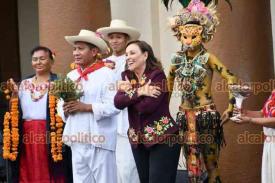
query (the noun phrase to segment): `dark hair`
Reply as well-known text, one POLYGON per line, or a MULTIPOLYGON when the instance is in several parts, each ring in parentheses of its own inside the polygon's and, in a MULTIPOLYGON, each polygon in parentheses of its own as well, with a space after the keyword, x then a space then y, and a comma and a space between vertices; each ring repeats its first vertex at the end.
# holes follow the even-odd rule
POLYGON ((112 32, 107 35, 110 36, 112 34, 119 34, 124 35, 126 39, 130 39, 130 36, 128 34, 121 32, 112 32))
POLYGON ((153 69, 158 69, 162 70, 163 68, 161 63, 155 56, 152 48, 148 43, 144 41, 136 40, 137 41, 132 41, 127 44, 127 47, 132 44, 136 44, 140 49, 142 53, 143 53, 147 52, 148 56, 146 62, 146 71, 155 70, 153 69))
POLYGON ((54 60, 53 56, 53 52, 47 47, 41 46, 36 46, 36 47, 32 49, 30 53, 31 53, 31 55, 32 57, 34 53, 38 51, 42 51, 41 50, 48 53, 50 59, 53 60, 54 60))

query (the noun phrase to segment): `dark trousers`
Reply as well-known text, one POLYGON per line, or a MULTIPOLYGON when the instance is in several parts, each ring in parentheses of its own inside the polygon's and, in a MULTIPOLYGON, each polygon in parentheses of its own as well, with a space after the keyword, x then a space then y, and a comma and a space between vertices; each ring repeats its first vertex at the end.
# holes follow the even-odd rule
POLYGON ((175 143, 172 147, 166 144, 157 144, 147 149, 144 145, 140 144, 136 148, 132 148, 133 153, 137 168, 140 180, 141 183, 175 183, 176 179, 177 169, 179 158, 181 145, 175 143))

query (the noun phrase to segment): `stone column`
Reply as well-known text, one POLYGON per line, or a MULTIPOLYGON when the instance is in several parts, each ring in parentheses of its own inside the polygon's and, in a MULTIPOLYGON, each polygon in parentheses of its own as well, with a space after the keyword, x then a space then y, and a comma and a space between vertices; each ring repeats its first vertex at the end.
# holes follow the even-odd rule
POLYGON ((71 35, 77 35, 81 29, 86 29, 94 31, 98 28, 102 26, 108 25, 111 19, 110 4, 109 0, 39 0, 39 20, 40 44, 47 46, 53 50, 57 54, 56 62, 54 66, 53 71, 57 73, 66 73, 70 70, 69 65, 73 61, 72 54, 72 47, 65 41, 64 36, 71 35))
MULTIPOLYGON (((207 46, 211 52, 218 56, 223 62, 242 81, 251 82, 252 86, 257 87, 253 90, 255 94, 246 100, 243 107, 254 110, 260 110, 268 96, 274 87, 272 82, 268 81, 274 78, 271 22, 270 5, 270 1, 263 1, 253 0, 247 1, 231 0, 233 7, 233 11, 231 12, 225 1, 219 1, 218 11, 220 14, 221 25, 218 27, 216 36, 207 46)), ((221 176, 224 183, 240 182, 253 183, 260 182, 261 172, 261 159, 263 147, 261 143, 263 139, 261 133, 263 128, 253 125, 238 125, 232 122, 228 122, 224 127, 227 146, 222 149, 220 158, 221 176)), ((214 77, 213 84, 214 97, 220 113, 227 107, 227 93, 220 90, 219 83, 223 83, 221 77, 214 77)))

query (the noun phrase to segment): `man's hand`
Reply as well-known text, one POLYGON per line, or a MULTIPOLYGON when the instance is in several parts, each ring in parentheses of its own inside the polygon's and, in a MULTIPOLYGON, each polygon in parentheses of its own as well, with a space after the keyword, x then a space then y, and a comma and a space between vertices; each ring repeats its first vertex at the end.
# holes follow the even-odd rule
POLYGON ((72 114, 78 112, 92 112, 92 105, 90 104, 86 104, 79 101, 71 101, 69 102, 65 102, 63 106, 63 108, 65 115, 68 114, 72 114))

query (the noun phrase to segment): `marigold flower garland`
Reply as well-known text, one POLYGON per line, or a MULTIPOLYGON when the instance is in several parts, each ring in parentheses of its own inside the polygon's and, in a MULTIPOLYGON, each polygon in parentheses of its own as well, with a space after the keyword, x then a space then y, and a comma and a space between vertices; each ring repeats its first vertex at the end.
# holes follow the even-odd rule
POLYGON ((15 161, 17 157, 18 153, 19 137, 19 133, 18 124, 19 118, 18 103, 19 99, 17 98, 12 98, 11 101, 11 105, 10 112, 6 112, 4 117, 4 121, 3 126, 4 124, 3 137, 3 157, 4 159, 8 159, 12 161, 15 161))
POLYGON ((62 154, 62 145, 63 147, 62 136, 63 128, 64 124, 62 119, 60 116, 56 115, 56 97, 50 94, 49 97, 50 118, 50 128, 51 134, 50 132, 51 146, 51 151, 52 157, 55 163, 56 162, 60 161, 63 159, 62 154))

